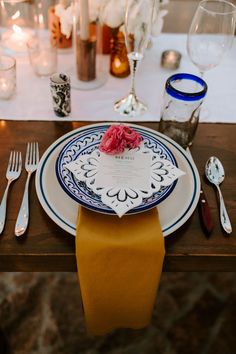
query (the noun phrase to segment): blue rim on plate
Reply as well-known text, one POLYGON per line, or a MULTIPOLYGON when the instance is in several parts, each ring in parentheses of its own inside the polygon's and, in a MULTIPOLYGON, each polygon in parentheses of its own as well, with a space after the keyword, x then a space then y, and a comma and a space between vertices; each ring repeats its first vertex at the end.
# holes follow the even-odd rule
MULTIPOLYGON (((65 201, 65 207, 62 195, 60 200, 57 196, 61 189, 59 186, 55 172, 50 173, 51 170, 55 171, 55 162, 59 153, 66 143, 83 132, 100 125, 100 123, 95 124, 75 129, 67 133, 59 138, 48 147, 41 158, 36 172, 36 176, 35 180, 37 196, 42 207, 48 216, 62 229, 74 236, 76 235, 76 222, 78 214, 78 209, 71 198, 65 201), (64 211, 64 207, 68 208, 72 211, 68 214, 64 211), (48 194, 51 189, 53 194, 48 194)), ((185 168, 188 172, 188 188, 187 191, 182 180, 179 181, 179 192, 176 187, 174 193, 165 201, 159 207, 160 218, 162 219, 162 209, 166 211, 166 203, 172 205, 178 203, 174 211, 166 221, 162 223, 162 231, 164 237, 170 235, 181 227, 190 217, 194 211, 197 205, 200 193, 200 179, 197 168, 184 149, 179 146, 175 141, 152 129, 144 127, 146 131, 155 136, 167 145, 177 158, 177 161, 185 166, 185 168), (184 205, 179 207, 178 198, 185 199, 184 205)), ((132 128, 139 129, 138 125, 128 123, 132 128)), ((108 123, 107 127, 111 125, 113 123, 108 123)))
MULTIPOLYGON (((87 187, 85 182, 78 181, 71 172, 65 166, 69 163, 75 161, 79 156, 92 153, 96 149, 98 149, 102 137, 109 126, 106 124, 91 128, 90 128, 80 133, 65 145, 57 158, 55 167, 56 169, 56 175, 59 183, 62 188, 70 197, 83 206, 94 211, 111 215, 115 215, 115 211, 106 205, 101 201, 101 197, 97 195, 87 187)), ((143 138, 144 145, 155 153, 171 162, 171 163, 177 167, 177 163, 171 151, 155 136, 154 136, 144 129, 140 127, 134 129, 139 132, 143 138)), ((158 205, 170 195, 176 186, 177 181, 174 181, 170 186, 161 188, 161 190, 155 193, 150 197, 144 199, 141 205, 130 210, 126 213, 130 215, 146 211, 158 205)))

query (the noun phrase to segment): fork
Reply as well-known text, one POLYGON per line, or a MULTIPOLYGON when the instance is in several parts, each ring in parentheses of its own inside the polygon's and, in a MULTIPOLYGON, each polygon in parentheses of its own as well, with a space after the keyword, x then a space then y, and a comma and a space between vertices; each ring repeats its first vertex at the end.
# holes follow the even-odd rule
POLYGON ((6 174, 6 178, 8 181, 7 186, 4 193, 0 206, 0 234, 2 233, 5 225, 6 214, 7 200, 8 193, 10 185, 10 184, 20 176, 22 167, 22 159, 21 152, 15 151, 11 151, 10 155, 7 169, 6 174))
POLYGON ((25 168, 28 174, 26 182, 22 201, 18 215, 15 227, 15 234, 16 236, 20 236, 24 234, 27 228, 29 220, 29 193, 28 195, 29 184, 32 173, 36 171, 38 165, 39 159, 39 151, 38 142, 32 142, 27 144, 27 147, 25 161, 25 168))

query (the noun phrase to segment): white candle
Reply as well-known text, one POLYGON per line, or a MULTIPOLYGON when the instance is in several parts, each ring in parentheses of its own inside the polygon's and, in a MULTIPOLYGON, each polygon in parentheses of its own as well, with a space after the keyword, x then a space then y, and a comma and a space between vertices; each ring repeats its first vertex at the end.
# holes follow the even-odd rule
POLYGON ((80 36, 81 40, 88 40, 89 38, 89 11, 88 0, 80 0, 80 36))
POLYGON ((14 92, 15 86, 15 84, 9 80, 8 80, 5 78, 0 78, 0 98, 5 99, 7 99, 11 97, 14 92))

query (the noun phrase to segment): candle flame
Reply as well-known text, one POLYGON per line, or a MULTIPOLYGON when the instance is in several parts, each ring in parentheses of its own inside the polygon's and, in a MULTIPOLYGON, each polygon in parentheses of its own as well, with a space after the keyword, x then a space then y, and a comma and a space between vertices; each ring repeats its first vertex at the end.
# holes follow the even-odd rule
POLYGON ((0 122, 0 126, 4 128, 6 125, 6 121, 2 120, 0 122))
POLYGON ((3 11, 4 9, 5 11, 5 6, 3 0, 0 1, 0 5, 3 11))
POLYGON ((44 21, 43 16, 42 14, 39 14, 39 24, 42 25, 44 21))
POLYGON ((19 10, 17 11, 16 12, 11 18, 14 20, 15 20, 20 17, 20 11, 19 10))
POLYGON ((20 27, 14 24, 13 27, 13 31, 18 34, 22 34, 23 31, 22 30, 20 27))

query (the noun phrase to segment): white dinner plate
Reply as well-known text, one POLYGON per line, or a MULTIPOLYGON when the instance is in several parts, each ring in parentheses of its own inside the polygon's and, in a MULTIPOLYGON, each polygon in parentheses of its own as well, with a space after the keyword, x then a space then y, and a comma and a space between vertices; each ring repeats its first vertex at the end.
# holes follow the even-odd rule
MULTIPOLYGON (((57 158, 62 149, 69 141, 92 127, 100 126, 102 124, 93 124, 72 131, 64 135, 57 140, 46 150, 41 159, 36 174, 36 189, 39 200, 44 210, 52 220, 64 230, 75 236, 76 232, 76 225, 78 210, 78 203, 68 196, 61 187, 57 179, 55 166, 57 158)), ((175 231, 187 221, 195 209, 198 202, 200 191, 200 178, 196 167, 194 163, 187 154, 179 145, 169 138, 158 132, 147 128, 142 128, 159 139, 173 154, 177 162, 178 167, 187 174, 179 179, 174 189, 167 199, 160 203, 158 209, 164 237, 175 231)), ((128 125, 134 128, 140 127, 133 124, 128 125)), ((108 128, 113 123, 106 123, 108 128)))

